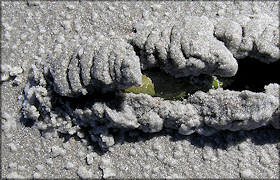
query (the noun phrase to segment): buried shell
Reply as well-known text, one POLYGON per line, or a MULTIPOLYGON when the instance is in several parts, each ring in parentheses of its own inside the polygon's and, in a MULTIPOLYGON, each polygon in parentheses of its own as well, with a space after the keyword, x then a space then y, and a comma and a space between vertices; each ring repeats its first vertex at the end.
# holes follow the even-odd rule
POLYGON ((229 85, 233 80, 229 79, 222 79, 226 82, 225 84, 221 81, 215 76, 190 77, 184 77, 176 78, 163 72, 159 70, 153 70, 147 70, 142 72, 146 75, 142 75, 142 83, 137 86, 133 86, 125 90, 124 89, 124 93, 132 93, 137 94, 141 93, 146 94, 153 96, 160 97, 167 100, 181 100, 185 99, 192 94, 199 90, 206 91, 210 89, 217 89, 225 86, 225 87, 229 85))
POLYGON ((142 75, 142 84, 139 84, 137 88, 137 86, 133 86, 123 91, 126 93, 130 93, 131 92, 135 94, 143 93, 144 94, 148 94, 152 96, 156 95, 155 94, 154 85, 151 79, 145 75, 142 75))

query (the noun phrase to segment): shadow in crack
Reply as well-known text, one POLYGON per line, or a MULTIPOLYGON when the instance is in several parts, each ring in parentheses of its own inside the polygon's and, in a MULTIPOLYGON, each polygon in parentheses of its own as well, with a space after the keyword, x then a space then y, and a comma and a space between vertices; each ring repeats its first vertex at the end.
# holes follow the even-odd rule
POLYGON ((26 127, 32 127, 35 123, 35 121, 31 119, 25 118, 22 116, 21 115, 20 122, 21 123, 26 127))
POLYGON ((233 82, 226 88, 228 89, 237 91, 248 90, 255 92, 263 92, 264 90, 264 86, 269 84, 270 83, 276 83, 280 84, 280 79, 278 75, 277 75, 280 68, 280 61, 273 62, 268 64, 260 61, 256 59, 248 57, 246 57, 246 58, 238 60, 238 69, 237 73, 233 78, 233 82))
POLYGON ((280 130, 275 129, 271 126, 266 126, 268 127, 262 127, 257 129, 245 131, 247 130, 243 130, 235 132, 234 132, 226 130, 227 131, 221 131, 212 135, 213 136, 203 136, 196 134, 187 137, 179 134, 173 136, 171 140, 175 141, 186 140, 190 141, 194 146, 203 148, 205 146, 209 146, 216 149, 226 149, 229 147, 237 145, 248 139, 250 139, 250 141, 256 145, 271 144, 279 143, 280 141, 280 130))
MULTIPOLYGON (((258 145, 271 144, 280 143, 280 130, 275 129, 271 126, 267 126, 252 130, 243 130, 235 132, 230 131, 226 130, 225 131, 221 131, 210 136, 205 136, 195 133, 187 136, 179 134, 177 130, 165 129, 159 132, 155 133, 145 133, 139 130, 130 130, 130 131, 111 129, 110 131, 113 135, 115 140, 115 144, 132 143, 145 142, 150 140, 156 137, 164 136, 169 138, 172 142, 179 141, 189 141, 193 145, 198 148, 204 148, 206 145, 214 149, 221 149, 225 150, 230 147, 235 146, 249 139, 253 144, 258 145)), ((86 135, 84 139, 87 141, 86 145, 91 146, 94 151, 100 154, 105 154, 109 149, 103 149, 96 143, 91 141, 90 136, 86 135)), ((73 137, 77 140, 82 140, 75 135, 73 137)), ((67 141, 65 133, 62 137, 67 141)), ((87 134, 88 130, 81 130, 87 134)), ((69 140, 71 136, 68 135, 69 140)))

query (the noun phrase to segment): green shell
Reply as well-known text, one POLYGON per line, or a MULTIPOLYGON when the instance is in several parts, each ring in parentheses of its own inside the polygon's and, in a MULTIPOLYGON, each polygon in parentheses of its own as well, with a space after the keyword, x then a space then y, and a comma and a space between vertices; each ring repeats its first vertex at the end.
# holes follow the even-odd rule
POLYGON ((212 76, 213 81, 212 82, 212 88, 217 89, 223 86, 223 82, 219 81, 216 76, 212 76))
POLYGON ((142 75, 142 87, 140 84, 139 87, 133 86, 123 91, 126 93, 130 93, 131 92, 137 94, 143 93, 144 94, 148 94, 152 96, 156 95, 155 94, 154 85, 151 79, 145 75, 142 75))

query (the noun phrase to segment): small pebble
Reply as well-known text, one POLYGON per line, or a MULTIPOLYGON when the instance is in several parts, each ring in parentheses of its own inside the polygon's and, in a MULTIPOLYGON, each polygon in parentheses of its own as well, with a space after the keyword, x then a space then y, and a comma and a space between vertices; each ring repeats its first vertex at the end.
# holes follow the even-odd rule
POLYGON ((12 163, 8 163, 10 164, 8 165, 10 169, 15 169, 13 170, 17 169, 17 163, 13 162, 10 162, 12 163))
POLYGON ((17 150, 17 148, 15 144, 13 143, 9 143, 8 145, 11 151, 12 152, 16 152, 17 150))
POLYGON ((8 179, 25 179, 25 177, 21 175, 17 174, 17 172, 11 172, 13 173, 9 173, 6 177, 8 179))
POLYGON ((131 156, 135 156, 136 155, 136 151, 133 147, 129 152, 129 153, 131 156))
POLYGON ((94 158, 97 157, 97 153, 93 152, 92 152, 88 154, 87 153, 86 160, 88 165, 92 164, 94 162, 94 158))
POLYGON ((53 146, 51 149, 52 155, 54 157, 60 156, 64 156, 66 154, 66 150, 63 149, 57 146, 53 146))
POLYGON ((67 164, 65 166, 66 169, 69 170, 74 168, 74 164, 70 162, 67 162, 67 164))
POLYGON ((11 24, 10 26, 7 22, 3 22, 2 24, 6 31, 12 30, 13 28, 11 24))
POLYGON ((154 155, 153 151, 149 151, 145 153, 148 155, 146 156, 153 157, 154 155))
POLYGON ((100 136, 103 143, 104 142, 105 143, 107 147, 113 146, 115 144, 114 137, 111 135, 105 135, 101 134, 100 136))
POLYGON ((18 167, 18 171, 25 171, 25 166, 23 165, 19 166, 18 167))
POLYGON ((111 160, 108 158, 102 158, 101 164, 100 167, 103 171, 103 178, 115 177, 116 176, 116 172, 112 169, 112 165, 113 167, 111 160))
POLYGON ((80 23, 81 22, 75 22, 75 31, 79 32, 80 30, 81 32, 82 26, 80 23))
POLYGON ((79 151, 77 155, 81 158, 85 157, 85 153, 81 151, 79 151))
POLYGON ((239 173, 241 174, 241 178, 252 178, 254 173, 249 169, 244 169, 239 173))
POLYGON ((143 173, 144 178, 149 179, 151 177, 150 174, 149 174, 146 172, 143 173))
POLYGON ((77 171, 78 176, 83 179, 87 179, 92 178, 92 171, 91 170, 87 170, 86 167, 82 166, 80 166, 77 171))
POLYGON ((157 158, 159 161, 163 161, 165 157, 164 153, 158 153, 157 158))
POLYGON ((20 35, 20 39, 23 40, 25 40, 27 36, 27 35, 28 34, 24 33, 20 35))
POLYGON ((44 168, 44 166, 42 165, 36 165, 36 168, 38 171, 42 171, 44 168))
POLYGON ((65 41, 64 35, 59 35, 57 38, 57 42, 62 43, 65 41))
POLYGON ((152 172, 151 170, 152 174, 159 174, 160 172, 160 171, 159 167, 156 167, 152 168, 152 172))
POLYGON ((160 143, 154 143, 152 146, 153 151, 154 150, 159 151, 162 149, 162 144, 160 143))
POLYGON ((151 7, 153 11, 156 11, 161 9, 161 5, 159 4, 153 4, 151 7))
POLYGON ((67 20, 65 20, 62 22, 62 26, 66 29, 64 30, 70 30, 71 28, 71 21, 67 20))
POLYGON ((144 166, 143 169, 146 170, 146 171, 151 169, 151 165, 148 164, 144 166))
POLYGON ((225 14, 225 10, 224 9, 220 9, 217 13, 219 16, 223 16, 225 14))
POLYGON ((76 5, 72 3, 69 3, 65 5, 67 8, 72 10, 76 8, 76 5))
POLYGON ((260 163, 261 163, 265 166, 269 167, 269 166, 271 163, 271 159, 267 153, 266 152, 262 152, 261 156, 260 157, 260 163))
POLYGON ((11 69, 9 74, 11 75, 9 76, 15 76, 22 73, 23 71, 24 70, 20 67, 16 66, 11 69))
POLYGON ((33 172, 33 178, 37 179, 40 178, 41 178, 41 174, 39 172, 35 172, 34 174, 33 172))
POLYGON ((150 15, 149 11, 143 11, 142 15, 144 20, 149 20, 150 16, 150 15))
POLYGON ((7 81, 10 77, 8 73, 3 72, 1 75, 1 81, 7 81))
POLYGON ((46 32, 46 28, 45 27, 41 25, 41 27, 39 24, 39 32, 43 34, 44 33, 46 32))
POLYGON ((77 135, 79 138, 84 138, 84 133, 79 131, 78 130, 77 135))
POLYGON ((94 20, 96 20, 98 16, 99 15, 95 12, 94 11, 91 15, 91 19, 94 20))
POLYGON ((183 156, 183 152, 181 151, 175 151, 173 155, 174 158, 177 159, 181 158, 183 156))
POLYGON ((115 7, 110 5, 109 7, 108 5, 108 9, 111 11, 114 11, 115 9, 115 7))
POLYGON ((36 147, 32 149, 37 153, 39 153, 40 149, 41 148, 36 147))
POLYGON ((69 150, 71 147, 69 143, 63 143, 62 145, 64 149, 69 150))
POLYGON ((27 2, 28 6, 36 6, 40 5, 40 1, 34 0, 36 1, 32 0, 30 0, 27 2))

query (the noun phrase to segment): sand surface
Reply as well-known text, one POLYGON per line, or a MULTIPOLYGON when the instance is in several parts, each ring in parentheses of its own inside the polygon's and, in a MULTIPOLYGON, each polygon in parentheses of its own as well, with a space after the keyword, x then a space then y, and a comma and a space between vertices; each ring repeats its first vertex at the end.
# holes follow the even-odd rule
POLYGON ((210 2, 206 1, 200 2, 121 2, 92 2, 88 1, 72 2, 48 2, 33 1, 27 2, 19 1, 15 2, 5 1, 1 3, 2 13, 2 32, 1 69, 9 67, 11 76, 1 82, 1 178, 79 178, 198 178, 279 178, 280 131, 270 126, 248 131, 241 130, 236 132, 225 131, 208 137, 193 134, 189 136, 182 136, 173 132, 162 132, 151 134, 142 133, 138 134, 131 133, 129 138, 113 146, 105 153, 101 153, 78 137, 65 138, 56 133, 42 133, 34 126, 28 126, 22 121, 21 105, 17 100, 23 92, 31 66, 37 61, 45 61, 52 52, 63 52, 71 44, 78 47, 82 44, 95 41, 89 37, 101 34, 105 36, 116 34, 125 37, 131 33, 132 24, 141 19, 146 19, 156 22, 163 22, 172 19, 180 20, 180 17, 188 15, 214 17, 218 16, 229 17, 238 14, 249 14, 264 13, 277 17, 279 13, 279 1, 255 2, 248 1, 244 2, 218 1, 210 2))

